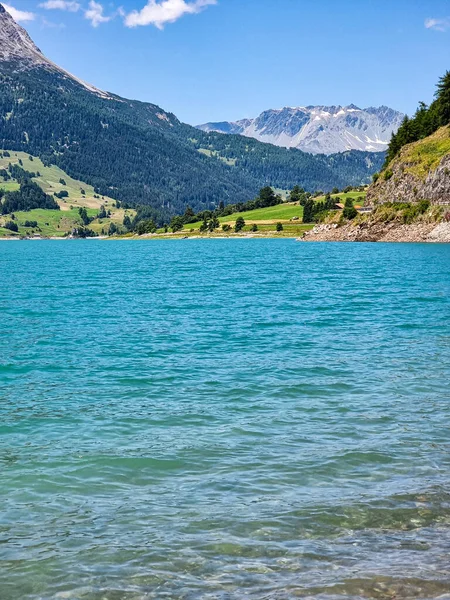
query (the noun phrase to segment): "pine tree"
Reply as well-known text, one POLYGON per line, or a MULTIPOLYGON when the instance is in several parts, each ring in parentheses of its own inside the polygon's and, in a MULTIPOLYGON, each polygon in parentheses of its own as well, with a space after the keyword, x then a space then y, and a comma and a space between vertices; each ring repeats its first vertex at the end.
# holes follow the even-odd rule
POLYGON ((436 97, 438 107, 439 125, 444 126, 450 124, 450 71, 447 71, 444 76, 441 77, 437 86, 436 97))

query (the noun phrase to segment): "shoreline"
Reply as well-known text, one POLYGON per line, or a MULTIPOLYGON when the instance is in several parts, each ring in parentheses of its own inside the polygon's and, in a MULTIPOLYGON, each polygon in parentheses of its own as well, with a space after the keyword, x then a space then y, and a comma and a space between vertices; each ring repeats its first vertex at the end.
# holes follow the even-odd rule
POLYGON ((393 221, 388 223, 369 223, 365 222, 355 224, 351 222, 341 226, 334 224, 327 224, 317 225, 303 236, 299 241, 312 242, 373 242, 396 243, 450 243, 450 222, 430 223, 424 222, 405 224, 393 221))
POLYGON ((32 238, 23 238, 15 236, 1 237, 0 241, 25 241, 29 242, 52 241, 76 241, 80 240, 89 241, 119 241, 194 240, 227 240, 288 239, 300 242, 349 242, 365 243, 372 242, 395 243, 450 243, 450 222, 405 224, 396 222, 370 224, 366 222, 356 224, 351 222, 344 225, 330 224, 321 224, 306 232, 300 237, 296 235, 246 233, 242 234, 217 235, 211 234, 206 235, 178 233, 134 235, 112 236, 102 236, 87 238, 50 237, 32 238))

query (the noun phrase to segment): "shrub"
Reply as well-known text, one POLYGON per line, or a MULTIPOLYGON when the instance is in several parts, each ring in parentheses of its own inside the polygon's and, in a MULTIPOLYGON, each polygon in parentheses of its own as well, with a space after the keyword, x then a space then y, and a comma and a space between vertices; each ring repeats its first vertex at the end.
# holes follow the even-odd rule
POLYGON ((235 232, 240 232, 245 226, 245 221, 243 217, 241 216, 237 218, 235 225, 235 232))
POLYGON ((420 200, 417 205, 419 213, 422 214, 423 214, 430 208, 430 204, 431 204, 429 200, 420 200))
POLYGON ((353 220, 358 214, 357 210, 352 206, 350 207, 345 207, 343 211, 343 217, 348 220, 353 220))
POLYGON ((393 174, 393 171, 391 169, 387 169, 384 174, 384 180, 387 181, 392 178, 393 174))
POLYGON ((222 226, 222 230, 225 232, 229 232, 231 230, 231 226, 229 224, 225 224, 222 226))
POLYGON ((251 231, 253 232, 257 232, 258 230, 258 228, 256 224, 253 224, 251 227, 251 231))
POLYGON ((9 221, 5 223, 4 227, 9 230, 14 232, 18 232, 18 224, 13 221, 9 221))
POLYGON ((279 232, 283 231, 283 227, 282 223, 278 222, 276 225, 276 231, 279 232))

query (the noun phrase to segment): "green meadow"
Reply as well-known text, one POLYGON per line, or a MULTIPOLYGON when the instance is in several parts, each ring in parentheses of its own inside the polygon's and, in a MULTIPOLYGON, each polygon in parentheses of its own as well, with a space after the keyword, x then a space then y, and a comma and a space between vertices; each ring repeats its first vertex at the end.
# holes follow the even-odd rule
MULTIPOLYGON (((57 166, 45 166, 40 159, 23 152, 9 151, 10 157, 0 157, 0 169, 8 169, 9 163, 17 164, 27 171, 40 174, 33 179, 47 194, 52 195, 64 190, 68 192, 68 197, 61 199, 56 198, 61 210, 36 209, 31 211, 18 211, 13 214, 20 230, 16 233, 2 226, 12 219, 10 215, 0 215, 0 237, 13 237, 26 236, 35 234, 44 237, 63 237, 66 233, 70 233, 73 228, 83 225, 78 210, 85 207, 88 215, 95 220, 87 226, 101 236, 102 229, 107 231, 111 222, 120 226, 126 213, 132 218, 136 211, 117 208, 115 200, 107 196, 96 195, 93 187, 71 177, 57 166), (102 204, 111 212, 111 217, 102 219, 95 219, 102 204), (36 221, 39 226, 33 228, 24 226, 25 221, 36 221)), ((18 190, 20 186, 16 181, 3 181, 0 176, 0 188, 5 192, 18 190)))
MULTIPOLYGON (((303 212, 303 207, 296 203, 291 203, 288 202, 274 206, 237 213, 219 218, 221 226, 227 224, 233 227, 238 217, 243 217, 245 221, 246 225, 243 231, 246 232, 250 231, 252 225, 256 225, 259 232, 274 232, 278 222, 282 223, 285 234, 299 235, 306 230, 313 226, 302 224, 303 212)), ((349 197, 357 207, 360 203, 359 198, 365 199, 366 192, 353 191, 346 193, 342 193, 332 196, 339 199, 344 204, 349 197)), ((198 233, 202 223, 200 222, 186 224, 183 231, 190 232, 193 230, 198 233)), ((317 202, 324 200, 324 195, 316 198, 317 202)))

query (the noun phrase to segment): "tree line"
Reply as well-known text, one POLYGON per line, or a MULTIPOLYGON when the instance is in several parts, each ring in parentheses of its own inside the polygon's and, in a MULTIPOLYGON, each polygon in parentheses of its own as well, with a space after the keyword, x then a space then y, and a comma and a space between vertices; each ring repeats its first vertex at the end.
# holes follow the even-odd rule
POLYGON ((36 173, 27 171, 17 165, 13 165, 9 164, 8 171, 9 176, 15 179, 19 182, 20 186, 19 190, 5 193, 0 188, 0 206, 2 215, 9 214, 18 211, 29 211, 39 208, 59 210, 59 206, 52 196, 46 194, 38 184, 32 181, 32 177, 36 177, 36 173))
POLYGON ((417 110, 412 118, 406 116, 397 132, 393 134, 387 152, 384 168, 397 156, 401 149, 405 145, 422 139, 432 134, 440 127, 445 126, 450 124, 450 71, 447 71, 439 80, 435 94, 435 99, 428 107, 424 102, 420 102, 417 110))

